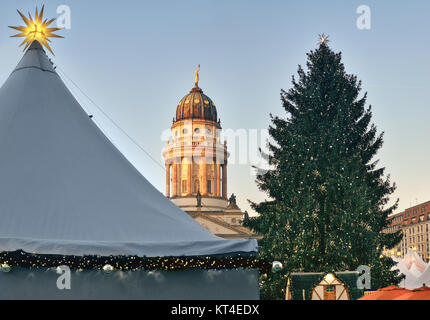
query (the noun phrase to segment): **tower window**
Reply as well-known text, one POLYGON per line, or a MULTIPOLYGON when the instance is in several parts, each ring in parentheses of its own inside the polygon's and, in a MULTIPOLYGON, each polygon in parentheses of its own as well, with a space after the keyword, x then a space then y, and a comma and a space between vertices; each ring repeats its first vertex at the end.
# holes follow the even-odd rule
POLYGON ((207 182, 207 191, 208 193, 212 193, 212 189, 211 186, 212 188, 212 183, 211 182, 213 181, 209 180, 207 182))

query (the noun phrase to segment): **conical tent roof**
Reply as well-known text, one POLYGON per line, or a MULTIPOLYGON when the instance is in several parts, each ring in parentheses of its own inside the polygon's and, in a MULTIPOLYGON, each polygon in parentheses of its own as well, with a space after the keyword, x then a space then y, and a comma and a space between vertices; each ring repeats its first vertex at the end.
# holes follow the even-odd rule
POLYGON ((402 287, 409 288, 413 287, 416 281, 417 280, 415 276, 411 274, 408 268, 404 263, 403 260, 401 260, 397 262, 397 264, 390 270, 399 270, 401 274, 405 275, 405 277, 401 282, 399 285, 402 287))
POLYGON ((426 266, 426 264, 419 255, 415 251, 410 248, 408 248, 407 254, 404 256, 403 261, 408 268, 410 270, 414 263, 415 264, 417 268, 421 273, 425 270, 426 266))
POLYGON ((427 264, 427 266, 423 273, 420 276, 416 281, 414 284, 414 288, 417 288, 423 285, 424 284, 428 285, 429 283, 430 285, 430 264, 427 264))
POLYGON ((422 273, 418 268, 416 263, 414 262, 413 262, 409 270, 409 271, 415 278, 419 278, 422 274, 422 273))
POLYGON ((184 256, 230 254, 242 252, 251 253, 257 251, 257 240, 226 240, 213 236, 184 212, 168 200, 145 179, 112 144, 93 122, 68 90, 52 66, 46 54, 38 42, 34 42, 0 90, 0 250, 5 251, 23 250, 30 253, 73 255, 105 255, 174 256, 184 256))

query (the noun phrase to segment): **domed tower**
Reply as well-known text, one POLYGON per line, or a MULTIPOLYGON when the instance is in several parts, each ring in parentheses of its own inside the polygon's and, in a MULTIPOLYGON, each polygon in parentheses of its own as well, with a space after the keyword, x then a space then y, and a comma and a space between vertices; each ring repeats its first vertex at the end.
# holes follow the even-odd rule
POLYGON ((221 143, 220 131, 221 127, 215 104, 203 91, 198 85, 199 77, 199 68, 196 72, 195 85, 187 95, 181 99, 177 106, 176 113, 171 129, 172 133, 172 139, 168 141, 163 153, 166 169, 166 196, 177 205, 189 213, 194 211, 207 212, 224 210, 228 206, 227 195, 227 159, 228 155, 226 143, 221 143))

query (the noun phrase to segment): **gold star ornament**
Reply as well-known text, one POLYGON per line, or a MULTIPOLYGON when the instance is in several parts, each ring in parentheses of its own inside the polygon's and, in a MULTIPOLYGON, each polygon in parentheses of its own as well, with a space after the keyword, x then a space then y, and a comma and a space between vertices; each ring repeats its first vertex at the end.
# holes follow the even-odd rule
POLYGON ((57 31, 62 29, 60 28, 49 28, 50 24, 55 21, 55 18, 49 20, 47 19, 43 20, 44 7, 43 5, 39 14, 37 7, 35 13, 35 18, 33 19, 30 13, 28 18, 23 15, 19 10, 17 10, 19 14, 25 23, 25 26, 17 26, 19 27, 9 26, 9 27, 21 32, 17 34, 10 37, 24 37, 25 39, 20 45, 20 47, 26 44, 24 50, 24 51, 30 46, 32 42, 37 41, 46 48, 54 55, 54 54, 48 42, 52 42, 48 38, 65 38, 53 33, 57 31))

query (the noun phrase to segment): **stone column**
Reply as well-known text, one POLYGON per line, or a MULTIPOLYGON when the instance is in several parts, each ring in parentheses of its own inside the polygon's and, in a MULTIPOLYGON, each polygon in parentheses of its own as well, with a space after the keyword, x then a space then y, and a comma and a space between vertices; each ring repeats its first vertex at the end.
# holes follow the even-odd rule
POLYGON ((202 178, 202 194, 203 196, 207 196, 207 164, 205 158, 202 158, 202 178))
POLYGON ((220 164, 216 163, 215 165, 216 175, 215 181, 216 181, 215 185, 216 189, 216 197, 220 197, 221 196, 220 187, 221 187, 220 182, 220 164))
POLYGON ((222 197, 226 199, 227 199, 227 163, 224 163, 222 166, 222 197))
POLYGON ((192 193, 192 188, 191 190, 192 184, 192 162, 191 162, 187 164, 187 195, 191 195, 192 193))
POLYGON ((177 168, 178 174, 177 183, 178 187, 177 185, 178 196, 182 196, 182 191, 183 193, 182 186, 182 176, 183 160, 181 157, 178 161, 180 162, 177 164, 178 170, 177 168))
POLYGON ((166 197, 169 198, 170 196, 170 164, 168 163, 166 163, 166 197))
POLYGON ((178 194, 177 182, 178 180, 178 166, 175 160, 174 159, 172 166, 173 169, 172 180, 173 185, 172 188, 173 197, 176 197, 178 194))

